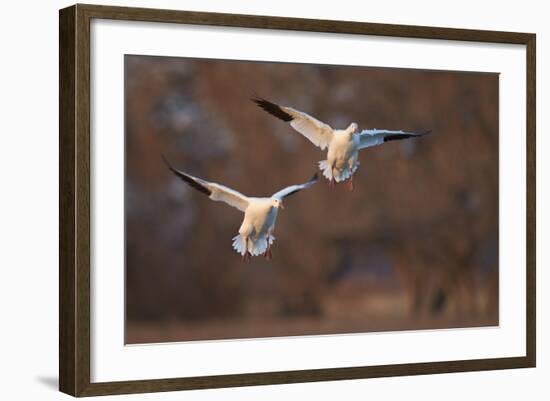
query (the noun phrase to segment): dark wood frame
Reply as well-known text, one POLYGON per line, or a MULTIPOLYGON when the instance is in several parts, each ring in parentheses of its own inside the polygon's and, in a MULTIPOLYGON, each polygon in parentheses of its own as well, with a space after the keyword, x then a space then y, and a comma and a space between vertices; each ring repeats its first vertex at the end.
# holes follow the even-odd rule
POLYGON ((85 396, 241 386, 410 375, 532 367, 536 365, 535 224, 536 209, 535 164, 535 122, 536 118, 535 67, 536 34, 380 24, 228 14, 86 5, 79 4, 60 10, 59 16, 60 38, 60 116, 60 207, 59 366, 59 387, 61 391, 74 396, 85 396), (95 383, 90 383, 90 102, 90 22, 92 18, 177 23, 203 25, 337 33, 518 44, 526 46, 527 86, 527 236, 526 281, 527 285, 526 324, 526 356, 517 357, 357 367, 274 372, 95 383))

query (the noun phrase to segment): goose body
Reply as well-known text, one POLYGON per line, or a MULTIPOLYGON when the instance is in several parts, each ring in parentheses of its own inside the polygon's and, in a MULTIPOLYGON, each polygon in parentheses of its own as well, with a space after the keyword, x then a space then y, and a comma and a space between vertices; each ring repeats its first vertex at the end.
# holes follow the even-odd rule
POLYGON ((358 154, 360 142, 358 136, 353 134, 352 129, 347 130, 334 130, 332 140, 328 143, 327 159, 319 162, 319 167, 323 174, 328 180, 337 182, 344 181, 352 176, 358 168, 358 154))
POLYGON ((233 248, 242 255, 246 254, 247 248, 246 242, 248 238, 248 252, 253 256, 264 254, 269 246, 274 242, 275 238, 273 235, 274 230, 279 208, 274 206, 270 198, 250 198, 250 203, 245 211, 243 220, 238 232, 239 234, 233 238, 233 248))

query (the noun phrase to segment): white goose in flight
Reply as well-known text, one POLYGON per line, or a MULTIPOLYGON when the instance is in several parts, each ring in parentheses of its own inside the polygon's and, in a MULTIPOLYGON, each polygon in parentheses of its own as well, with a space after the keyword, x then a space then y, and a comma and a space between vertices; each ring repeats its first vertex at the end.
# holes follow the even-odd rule
POLYGON ((279 105, 260 98, 254 98, 253 101, 260 107, 272 115, 288 123, 297 131, 322 150, 328 148, 327 159, 319 162, 319 167, 323 174, 329 181, 329 186, 333 187, 335 182, 340 182, 349 179, 348 187, 352 192, 354 188, 353 176, 359 164, 358 157, 358 150, 390 141, 422 136, 432 131, 417 133, 395 130, 364 130, 358 133, 358 124, 353 122, 346 129, 337 130, 305 113, 289 107, 279 105))
POLYGON ((205 194, 212 200, 224 202, 244 212, 244 218, 237 235, 233 239, 233 247, 237 253, 242 254, 243 260, 247 260, 252 256, 262 255, 268 260, 272 258, 271 247, 275 239, 273 234, 279 209, 284 209, 283 202, 284 198, 311 186, 318 181, 317 174, 307 182, 302 184, 289 186, 268 197, 248 197, 230 188, 213 182, 209 182, 176 169, 163 157, 169 169, 177 176, 195 189, 205 194))

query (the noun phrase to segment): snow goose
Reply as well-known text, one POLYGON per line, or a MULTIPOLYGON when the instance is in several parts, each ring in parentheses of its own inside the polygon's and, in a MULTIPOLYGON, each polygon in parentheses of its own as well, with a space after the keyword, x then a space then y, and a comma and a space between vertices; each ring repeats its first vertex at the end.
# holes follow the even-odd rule
POLYGON ((317 174, 306 183, 289 186, 268 197, 248 197, 228 187, 196 177, 176 169, 163 157, 165 163, 174 174, 193 188, 206 195, 212 200, 224 202, 244 212, 244 217, 237 236, 233 237, 233 250, 242 255, 243 260, 247 260, 252 256, 262 255, 268 260, 272 258, 271 247, 275 239, 273 234, 279 209, 284 209, 283 199, 313 185, 318 179, 317 174))
POLYGON ((297 131, 322 150, 328 148, 327 159, 319 162, 319 167, 323 174, 329 181, 329 186, 333 187, 337 183, 349 179, 348 187, 352 192, 354 188, 353 176, 359 164, 358 157, 358 150, 391 141, 423 136, 431 131, 421 133, 407 132, 399 130, 364 130, 359 133, 357 123, 351 123, 346 129, 340 130, 334 129, 328 125, 305 113, 290 107, 282 106, 258 97, 252 99, 258 106, 270 114, 288 123, 297 131))

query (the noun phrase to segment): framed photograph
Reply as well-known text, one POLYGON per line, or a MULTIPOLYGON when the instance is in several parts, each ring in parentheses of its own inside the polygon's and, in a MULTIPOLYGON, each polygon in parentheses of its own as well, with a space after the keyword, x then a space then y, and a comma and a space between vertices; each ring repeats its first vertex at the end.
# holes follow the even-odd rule
POLYGON ((535 269, 535 34, 86 5, 75 5, 60 11, 60 391, 75 396, 84 396, 534 367, 536 362, 535 269))

